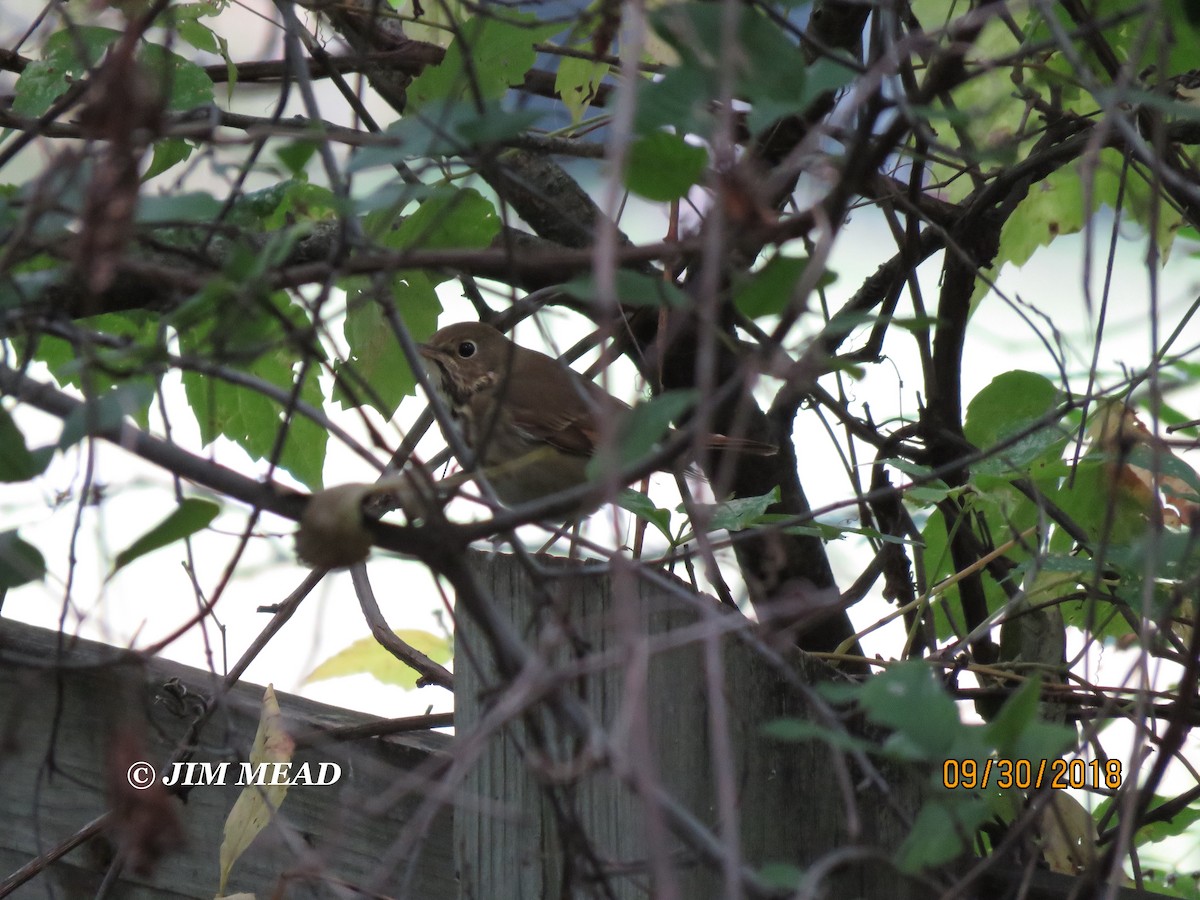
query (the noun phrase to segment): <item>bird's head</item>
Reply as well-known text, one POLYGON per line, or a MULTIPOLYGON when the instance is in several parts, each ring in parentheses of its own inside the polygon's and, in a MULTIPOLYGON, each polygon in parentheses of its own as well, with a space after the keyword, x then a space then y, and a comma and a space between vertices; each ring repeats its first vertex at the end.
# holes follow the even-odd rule
POLYGON ((426 342, 418 346, 428 371, 452 403, 461 403, 478 391, 497 382, 511 369, 518 347, 494 327, 480 322, 464 322, 450 325, 438 331, 426 342))

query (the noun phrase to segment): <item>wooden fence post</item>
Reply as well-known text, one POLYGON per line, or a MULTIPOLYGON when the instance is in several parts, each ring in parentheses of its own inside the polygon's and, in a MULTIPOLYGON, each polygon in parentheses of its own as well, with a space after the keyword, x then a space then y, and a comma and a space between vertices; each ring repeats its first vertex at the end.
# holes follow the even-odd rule
MULTIPOLYGON (((810 717, 803 691, 789 685, 776 664, 744 638, 746 620, 696 595, 671 576, 640 577, 629 564, 615 578, 597 573, 597 565, 538 557, 549 577, 535 576, 516 556, 479 553, 470 562, 482 591, 507 615, 541 656, 567 668, 597 662, 598 668, 565 686, 637 766, 645 784, 657 784, 696 821, 720 835, 719 779, 725 777, 735 793, 738 842, 745 867, 754 873, 775 862, 807 869, 820 860, 838 862, 821 881, 824 897, 904 898, 918 892, 885 861, 907 833, 921 793, 911 777, 879 788, 847 759, 837 760, 824 742, 784 743, 764 736, 762 725, 779 717, 810 717), (722 771, 720 742, 712 726, 726 715, 729 753, 722 771), (719 669, 723 706, 714 707, 705 673, 719 669), (715 635, 716 653, 706 657, 705 634, 715 635)), ((577 736, 561 727, 544 702, 489 738, 466 783, 454 822, 461 900, 517 900, 585 896, 632 898, 669 896, 662 881, 674 879, 684 900, 726 896, 722 875, 665 828, 670 816, 602 762, 597 764, 577 736)), ((456 732, 464 739, 502 696, 485 639, 461 614, 456 639, 456 732)), ((796 677, 807 686, 836 676, 834 671, 796 652, 787 658, 796 677)))

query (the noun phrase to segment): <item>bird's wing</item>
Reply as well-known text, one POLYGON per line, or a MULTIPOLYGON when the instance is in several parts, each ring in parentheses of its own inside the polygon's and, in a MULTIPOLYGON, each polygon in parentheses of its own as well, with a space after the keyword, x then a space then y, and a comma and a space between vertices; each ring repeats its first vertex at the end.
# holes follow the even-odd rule
POLYGON ((528 367, 523 374, 526 383, 541 384, 544 390, 535 395, 531 394, 510 405, 514 426, 534 441, 543 441, 564 452, 580 455, 592 455, 600 437, 599 419, 603 416, 620 415, 628 410, 628 406, 595 384, 572 372, 572 377, 564 379, 555 371, 561 364, 551 358, 540 355, 522 362, 528 367))

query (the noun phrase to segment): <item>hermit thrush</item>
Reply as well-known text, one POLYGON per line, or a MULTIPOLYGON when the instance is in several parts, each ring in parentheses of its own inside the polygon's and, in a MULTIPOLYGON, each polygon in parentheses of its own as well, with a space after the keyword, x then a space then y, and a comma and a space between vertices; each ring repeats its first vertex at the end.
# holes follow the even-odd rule
MULTIPOLYGON (((587 482, 587 465, 601 439, 601 420, 624 416, 630 407, 548 355, 519 346, 488 324, 464 321, 439 330, 420 350, 433 382, 500 499, 506 505, 520 505, 587 482)), ((705 441, 711 446, 763 454, 776 452, 768 445, 711 434, 705 441)))

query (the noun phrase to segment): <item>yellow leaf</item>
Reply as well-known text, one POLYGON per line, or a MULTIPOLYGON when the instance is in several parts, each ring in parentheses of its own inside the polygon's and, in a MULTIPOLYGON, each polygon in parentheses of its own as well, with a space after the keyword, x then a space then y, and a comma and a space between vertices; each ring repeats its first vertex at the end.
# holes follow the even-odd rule
POLYGON ((409 3, 392 1, 402 16, 414 18, 404 21, 405 36, 412 39, 436 44, 444 49, 452 43, 454 36, 452 25, 458 25, 470 14, 461 0, 441 0, 435 3, 416 4, 422 9, 422 17, 416 18, 409 3))
MULTIPOLYGON (((367 674, 386 684, 396 685, 409 689, 415 687, 419 673, 399 661, 371 636, 355 642, 318 665, 305 679, 305 683, 357 674, 367 674)), ((393 632, 398 638, 438 663, 448 663, 452 654, 449 640, 424 630, 412 629, 398 629, 393 632)))
POLYGON ((239 783, 246 783, 226 820, 220 852, 220 881, 219 893, 223 893, 232 867, 265 826, 282 803, 287 791, 287 772, 295 747, 294 741, 284 728, 282 715, 273 687, 269 684, 265 690, 258 728, 250 754, 249 764, 241 765, 239 783))
POLYGON ((1098 839, 1094 820, 1088 811, 1070 795, 1061 791, 1054 791, 1039 818, 1039 830, 1042 837, 1042 853, 1051 871, 1074 876, 1083 871, 1095 861, 1097 856, 1096 848, 1098 839))
MULTIPOLYGON (((670 66, 679 63, 679 57, 674 48, 655 31, 651 30, 645 35, 645 44, 643 48, 643 60, 652 63, 657 63, 670 66)), ((646 0, 644 5, 647 12, 652 13, 680 4, 680 0, 646 0)))
POLYGON ((570 113, 573 124, 578 124, 595 96, 598 87, 611 67, 606 63, 599 63, 591 60, 566 57, 560 61, 555 83, 555 89, 570 113))

